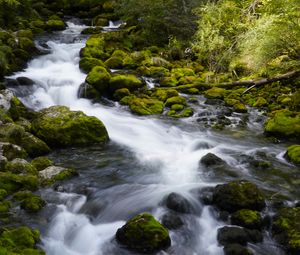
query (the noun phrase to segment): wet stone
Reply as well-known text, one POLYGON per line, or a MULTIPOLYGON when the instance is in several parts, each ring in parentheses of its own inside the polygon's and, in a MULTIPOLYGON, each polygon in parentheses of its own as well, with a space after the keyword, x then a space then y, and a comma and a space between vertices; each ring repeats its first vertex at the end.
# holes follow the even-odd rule
POLYGON ((183 213, 191 213, 192 211, 192 207, 190 203, 186 198, 181 195, 177 193, 170 193, 172 194, 168 195, 165 201, 166 207, 176 212, 183 213))
POLYGON ((170 213, 172 212, 165 214, 162 219, 162 224, 167 228, 171 230, 172 229, 177 229, 184 225, 184 223, 180 217, 174 213, 170 213))

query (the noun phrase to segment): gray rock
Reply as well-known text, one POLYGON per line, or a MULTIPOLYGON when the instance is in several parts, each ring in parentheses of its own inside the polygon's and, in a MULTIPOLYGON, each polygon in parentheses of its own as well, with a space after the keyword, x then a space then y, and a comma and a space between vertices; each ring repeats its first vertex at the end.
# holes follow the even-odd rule
POLYGON ((65 168, 56 166, 50 166, 45 169, 39 172, 39 176, 40 178, 45 180, 50 179, 54 177, 64 171, 68 169, 65 168))

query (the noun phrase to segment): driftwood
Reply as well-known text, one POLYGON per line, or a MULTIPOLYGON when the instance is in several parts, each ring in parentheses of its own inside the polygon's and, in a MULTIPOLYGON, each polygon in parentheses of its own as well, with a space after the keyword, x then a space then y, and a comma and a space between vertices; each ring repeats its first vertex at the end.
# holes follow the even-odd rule
POLYGON ((294 78, 299 77, 300 75, 300 70, 296 70, 298 71, 292 71, 285 74, 281 75, 271 78, 266 78, 258 80, 254 80, 236 81, 237 82, 219 84, 218 87, 224 87, 229 88, 237 86, 244 86, 249 87, 242 93, 244 94, 248 92, 250 90, 255 87, 264 85, 278 81, 288 80, 294 78))

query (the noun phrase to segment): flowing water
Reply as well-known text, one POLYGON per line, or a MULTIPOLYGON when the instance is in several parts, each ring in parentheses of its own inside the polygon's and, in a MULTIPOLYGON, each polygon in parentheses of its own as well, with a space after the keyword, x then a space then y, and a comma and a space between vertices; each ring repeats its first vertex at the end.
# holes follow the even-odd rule
MULTIPOLYGON (((286 176, 291 167, 283 158, 285 145, 273 144, 262 137, 262 115, 257 111, 249 110, 248 124, 240 129, 239 124, 243 118, 242 114, 231 115, 230 119, 232 124, 229 130, 215 133, 201 124, 201 118, 212 119, 218 114, 217 106, 204 104, 205 99, 199 96, 194 104, 196 114, 189 119, 176 120, 163 117, 139 117, 131 114, 125 107, 113 102, 102 104, 96 104, 86 99, 79 99, 77 95, 80 84, 84 81, 86 75, 79 70, 79 51, 85 44, 85 37, 79 33, 84 27, 70 22, 67 29, 62 32, 38 38, 39 48, 44 50, 46 54, 33 59, 25 70, 14 75, 10 78, 25 76, 36 82, 32 87, 21 86, 12 88, 27 106, 36 110, 55 105, 65 105, 74 110, 80 110, 91 116, 96 116, 104 122, 110 136, 110 141, 107 145, 57 150, 50 155, 58 165, 73 166, 79 171, 80 175, 48 189, 40 191, 49 204, 38 216, 23 215, 25 221, 42 230, 42 247, 50 255, 84 255, 136 254, 119 246, 114 238, 117 229, 123 225, 131 216, 147 210, 160 220, 168 210, 161 201, 172 192, 179 193, 188 199, 194 208, 195 213, 181 215, 185 225, 178 230, 170 231, 173 246, 159 254, 195 255, 199 254, 214 255, 223 254, 222 247, 218 246, 216 238, 217 229, 225 223, 216 219, 216 212, 209 206, 202 205, 199 199, 199 191, 204 187, 208 187, 234 179, 247 179, 268 190, 280 191, 290 197, 297 196, 293 190, 292 181, 286 176), (230 167, 229 173, 207 171, 198 161, 210 151, 225 160, 230 167), (258 157, 262 155, 280 170, 280 174, 251 168, 245 158, 250 157, 258 157)), ((266 233, 263 245, 250 247, 257 254, 282 254, 266 233)), ((154 86, 153 80, 147 79, 149 86, 154 86)), ((113 24, 107 30, 119 27, 113 24)))

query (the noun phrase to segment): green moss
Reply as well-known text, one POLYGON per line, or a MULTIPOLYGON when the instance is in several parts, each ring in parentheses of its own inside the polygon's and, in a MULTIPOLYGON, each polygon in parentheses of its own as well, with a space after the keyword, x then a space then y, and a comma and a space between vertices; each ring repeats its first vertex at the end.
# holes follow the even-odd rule
POLYGON ((163 102, 160 101, 156 99, 142 98, 135 98, 131 100, 130 99, 129 104, 130 110, 135 113, 139 115, 146 115, 161 114, 163 111, 164 106, 163 102))
POLYGON ((113 69, 122 69, 123 67, 123 58, 118 56, 113 56, 111 57, 104 62, 104 63, 108 68, 113 69))
POLYGON ((163 67, 158 67, 152 66, 147 69, 147 73, 144 74, 146 75, 157 78, 168 76, 169 76, 169 71, 168 69, 163 67))
POLYGON ((226 90, 222 88, 220 88, 214 87, 210 89, 205 91, 204 94, 207 98, 218 99, 223 99, 226 93, 226 90))
POLYGON ((116 236, 118 241, 126 246, 131 249, 135 249, 144 253, 149 253, 154 252, 161 249, 167 248, 171 243, 168 230, 161 225, 153 216, 147 213, 143 213, 134 217, 127 222, 122 228, 118 229, 116 236))
POLYGON ((5 169, 6 171, 17 174, 26 174, 37 175, 37 171, 36 168, 26 161, 27 160, 21 159, 16 159, 10 162, 7 162, 5 169))
POLYGON ((33 193, 26 191, 22 191, 14 194, 14 199, 21 202, 21 208, 27 211, 28 212, 36 212, 42 209, 46 204, 46 202, 39 196, 33 194, 33 193))
POLYGON ((4 189, 9 194, 10 194, 19 190, 30 190, 35 191, 38 187, 38 179, 36 176, 30 175, 18 175, 10 173, 4 173, 0 172, 0 189, 4 189))
POLYGON ((18 40, 18 44, 19 48, 28 52, 35 50, 35 45, 33 41, 33 40, 30 39, 26 37, 19 37, 18 40))
POLYGON ((177 78, 175 79, 179 79, 186 76, 195 76, 195 74, 193 70, 189 68, 175 68, 171 70, 171 76, 177 78))
POLYGON ((157 98, 159 100, 164 102, 168 99, 172 97, 175 97, 179 95, 177 91, 174 89, 157 89, 152 93, 151 97, 157 98))
POLYGON ((93 68, 97 66, 101 66, 103 67, 105 66, 103 62, 99 59, 91 57, 84 57, 80 59, 79 65, 80 69, 87 73, 89 73, 93 68))
POLYGON ((3 189, 0 189, 0 201, 2 201, 7 195, 7 191, 3 189))
POLYGON ((259 212, 251 210, 245 209, 243 209, 236 212, 231 216, 231 220, 232 224, 237 225, 251 229, 260 228, 262 223, 262 219, 259 213, 259 212))
POLYGON ((42 110, 37 117, 32 123, 32 129, 35 134, 42 139, 47 142, 50 146, 55 147, 78 146, 90 144, 95 143, 100 143, 108 141, 108 135, 107 131, 105 127, 101 121, 95 117, 86 116, 83 112, 77 111, 70 111, 67 107, 61 106, 54 106, 49 108, 42 110))
POLYGON ((289 147, 288 147, 287 151, 285 155, 289 161, 290 160, 293 163, 299 165, 300 165, 300 145, 293 145, 289 147))
POLYGON ((38 157, 36 158, 31 161, 31 165, 35 167, 38 170, 36 171, 40 171, 48 167, 53 165, 53 161, 46 157, 38 157))
POLYGON ((273 235, 277 241, 281 244, 292 254, 298 254, 300 251, 300 224, 299 220, 300 216, 300 209, 299 207, 297 208, 287 208, 281 209, 275 217, 274 221, 273 222, 272 231, 273 235))
POLYGON ((266 99, 262 97, 258 97, 253 105, 253 107, 257 107, 258 108, 268 105, 268 103, 266 99))
POLYGON ((180 104, 174 104, 171 106, 171 110, 177 111, 175 112, 182 111, 184 109, 184 105, 180 104))
POLYGON ((51 19, 46 22, 46 29, 51 31, 55 31, 64 30, 66 26, 64 22, 61 20, 51 20, 51 19))
POLYGON ((126 88, 124 88, 116 90, 114 94, 113 93, 113 97, 117 100, 121 100, 123 97, 128 96, 130 95, 130 91, 126 88))
POLYGON ((163 87, 173 87, 177 86, 178 82, 176 78, 174 77, 163 77, 160 82, 160 85, 163 87))
POLYGON ((179 112, 175 110, 170 110, 167 115, 174 118, 185 118, 193 116, 194 112, 192 108, 186 108, 184 109, 180 112, 179 112))
POLYGON ((282 137, 300 137, 300 113, 288 111, 286 110, 281 110, 279 111, 273 112, 273 117, 269 118, 265 126, 265 132, 268 134, 277 136, 282 137))
POLYGON ((186 99, 184 97, 180 96, 176 96, 174 97, 168 98, 165 104, 168 107, 173 106, 171 105, 177 104, 186 105, 186 99))
POLYGON ((97 66, 92 69, 92 70, 88 75, 86 79, 86 82, 93 86, 96 89, 101 92, 103 92, 107 90, 109 85, 109 80, 110 82, 111 77, 110 73, 103 67, 101 66, 97 66))
POLYGON ((3 214, 8 213, 11 207, 11 202, 9 201, 4 201, 0 202, 0 215, 3 214))
POLYGON ((137 90, 137 89, 142 87, 143 85, 142 83, 136 76, 128 74, 129 75, 116 75, 111 78, 109 84, 111 91, 115 91, 122 88, 126 88, 130 91, 132 91, 137 90))
POLYGON ((74 169, 68 168, 70 169, 65 169, 59 173, 55 175, 49 179, 46 179, 42 178, 41 181, 41 185, 44 186, 48 186, 53 184, 59 181, 62 181, 71 177, 78 175, 78 172, 74 169))

